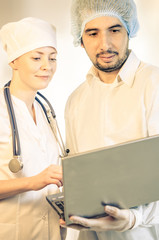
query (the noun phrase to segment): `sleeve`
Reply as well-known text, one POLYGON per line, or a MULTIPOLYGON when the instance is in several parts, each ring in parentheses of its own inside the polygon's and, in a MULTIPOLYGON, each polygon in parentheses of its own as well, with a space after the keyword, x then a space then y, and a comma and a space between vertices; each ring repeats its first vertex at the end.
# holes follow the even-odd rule
MULTIPOLYGON (((145 107, 146 111, 147 127, 148 136, 159 134, 159 73, 157 70, 151 77, 150 75, 150 80, 147 84, 145 90, 145 107)), ((136 218, 136 222, 133 228, 135 228, 139 226, 144 227, 150 227, 154 225, 159 224, 159 201, 155 201, 157 202, 152 202, 152 203, 137 207, 138 208, 131 209, 133 212, 136 218)), ((158 184, 157 182, 156 185, 158 184)))
POLYGON ((158 75, 158 79, 151 84, 148 84, 147 87, 145 97, 146 114, 147 124, 148 136, 150 136, 154 135, 159 134, 159 73, 158 75))
POLYGON ((136 208, 130 210, 134 213, 136 219, 135 226, 134 224, 133 229, 139 226, 142 227, 152 227, 154 225, 159 224, 159 201, 157 201, 146 205, 140 206, 136 208))

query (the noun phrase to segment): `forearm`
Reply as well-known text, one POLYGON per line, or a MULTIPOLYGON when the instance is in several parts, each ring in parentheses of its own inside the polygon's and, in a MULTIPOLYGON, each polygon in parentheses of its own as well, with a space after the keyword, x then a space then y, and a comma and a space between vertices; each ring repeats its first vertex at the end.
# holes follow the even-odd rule
POLYGON ((35 191, 41 190, 42 189, 48 185, 52 184, 56 184, 59 187, 63 186, 62 185, 62 167, 57 165, 52 165, 54 164, 51 165, 40 173, 36 175, 31 177, 27 177, 15 179, 4 180, 0 180, 0 199, 1 199, 13 196, 17 194, 25 192, 34 190, 35 191))
POLYGON ((14 196, 14 195, 28 191, 34 190, 33 189, 31 177, 29 178, 30 177, 26 177, 24 178, 15 179, 7 180, 0 180, 0 199, 2 199, 14 196))

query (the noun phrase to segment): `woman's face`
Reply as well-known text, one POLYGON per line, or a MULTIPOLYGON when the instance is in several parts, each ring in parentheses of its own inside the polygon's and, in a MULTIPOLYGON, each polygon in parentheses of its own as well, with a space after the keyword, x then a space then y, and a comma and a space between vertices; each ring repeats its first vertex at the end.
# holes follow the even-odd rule
POLYGON ((15 74, 14 81, 17 81, 19 87, 23 89, 24 90, 31 90, 35 91, 46 88, 51 80, 56 70, 56 58, 57 52, 55 48, 51 47, 42 47, 29 52, 21 56, 15 60, 10 64, 13 69, 15 74))

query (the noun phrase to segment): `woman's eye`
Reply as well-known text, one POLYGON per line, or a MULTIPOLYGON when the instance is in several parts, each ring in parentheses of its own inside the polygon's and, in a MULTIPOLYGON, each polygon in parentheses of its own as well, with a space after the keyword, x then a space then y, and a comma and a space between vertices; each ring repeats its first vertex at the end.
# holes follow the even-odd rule
POLYGON ((40 60, 40 57, 33 57, 33 60, 37 61, 40 60))
POLYGON ((49 59, 54 62, 58 59, 55 58, 51 58, 49 59))

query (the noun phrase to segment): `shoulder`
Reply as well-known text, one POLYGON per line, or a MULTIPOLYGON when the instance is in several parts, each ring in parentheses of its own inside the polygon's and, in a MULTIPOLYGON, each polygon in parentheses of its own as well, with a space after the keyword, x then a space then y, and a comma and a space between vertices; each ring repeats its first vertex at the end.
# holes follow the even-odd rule
POLYGON ((132 50, 129 56, 129 57, 125 63, 123 69, 123 76, 128 78, 128 77, 133 79, 136 84, 140 86, 141 83, 143 87, 144 86, 151 82, 152 83, 154 82, 159 83, 159 67, 152 65, 139 59, 133 51, 132 50))
POLYGON ((136 78, 140 79, 140 81, 144 89, 150 93, 151 92, 158 92, 159 90, 159 68, 156 66, 151 65, 147 63, 141 62, 141 63, 138 69, 136 76, 136 78))
POLYGON ((159 75, 159 67, 156 66, 145 62, 141 61, 139 68, 140 71, 148 71, 150 74, 151 72, 158 73, 159 75))
POLYGON ((2 114, 3 116, 3 112, 6 112, 5 109, 7 110, 7 107, 4 96, 4 94, 3 90, 4 92, 3 88, 0 88, 0 116, 2 114))
POLYGON ((150 79, 159 81, 159 67, 152 65, 149 64, 144 62, 141 62, 138 68, 137 74, 139 75, 143 75, 145 78, 146 79, 150 79))
POLYGON ((0 138, 4 138, 0 140, 1 141, 3 142, 5 139, 6 134, 8 137, 10 134, 10 125, 8 113, 7 108, 7 106, 4 98, 3 89, 0 89, 0 127, 1 125, 0 130, 0 138))

